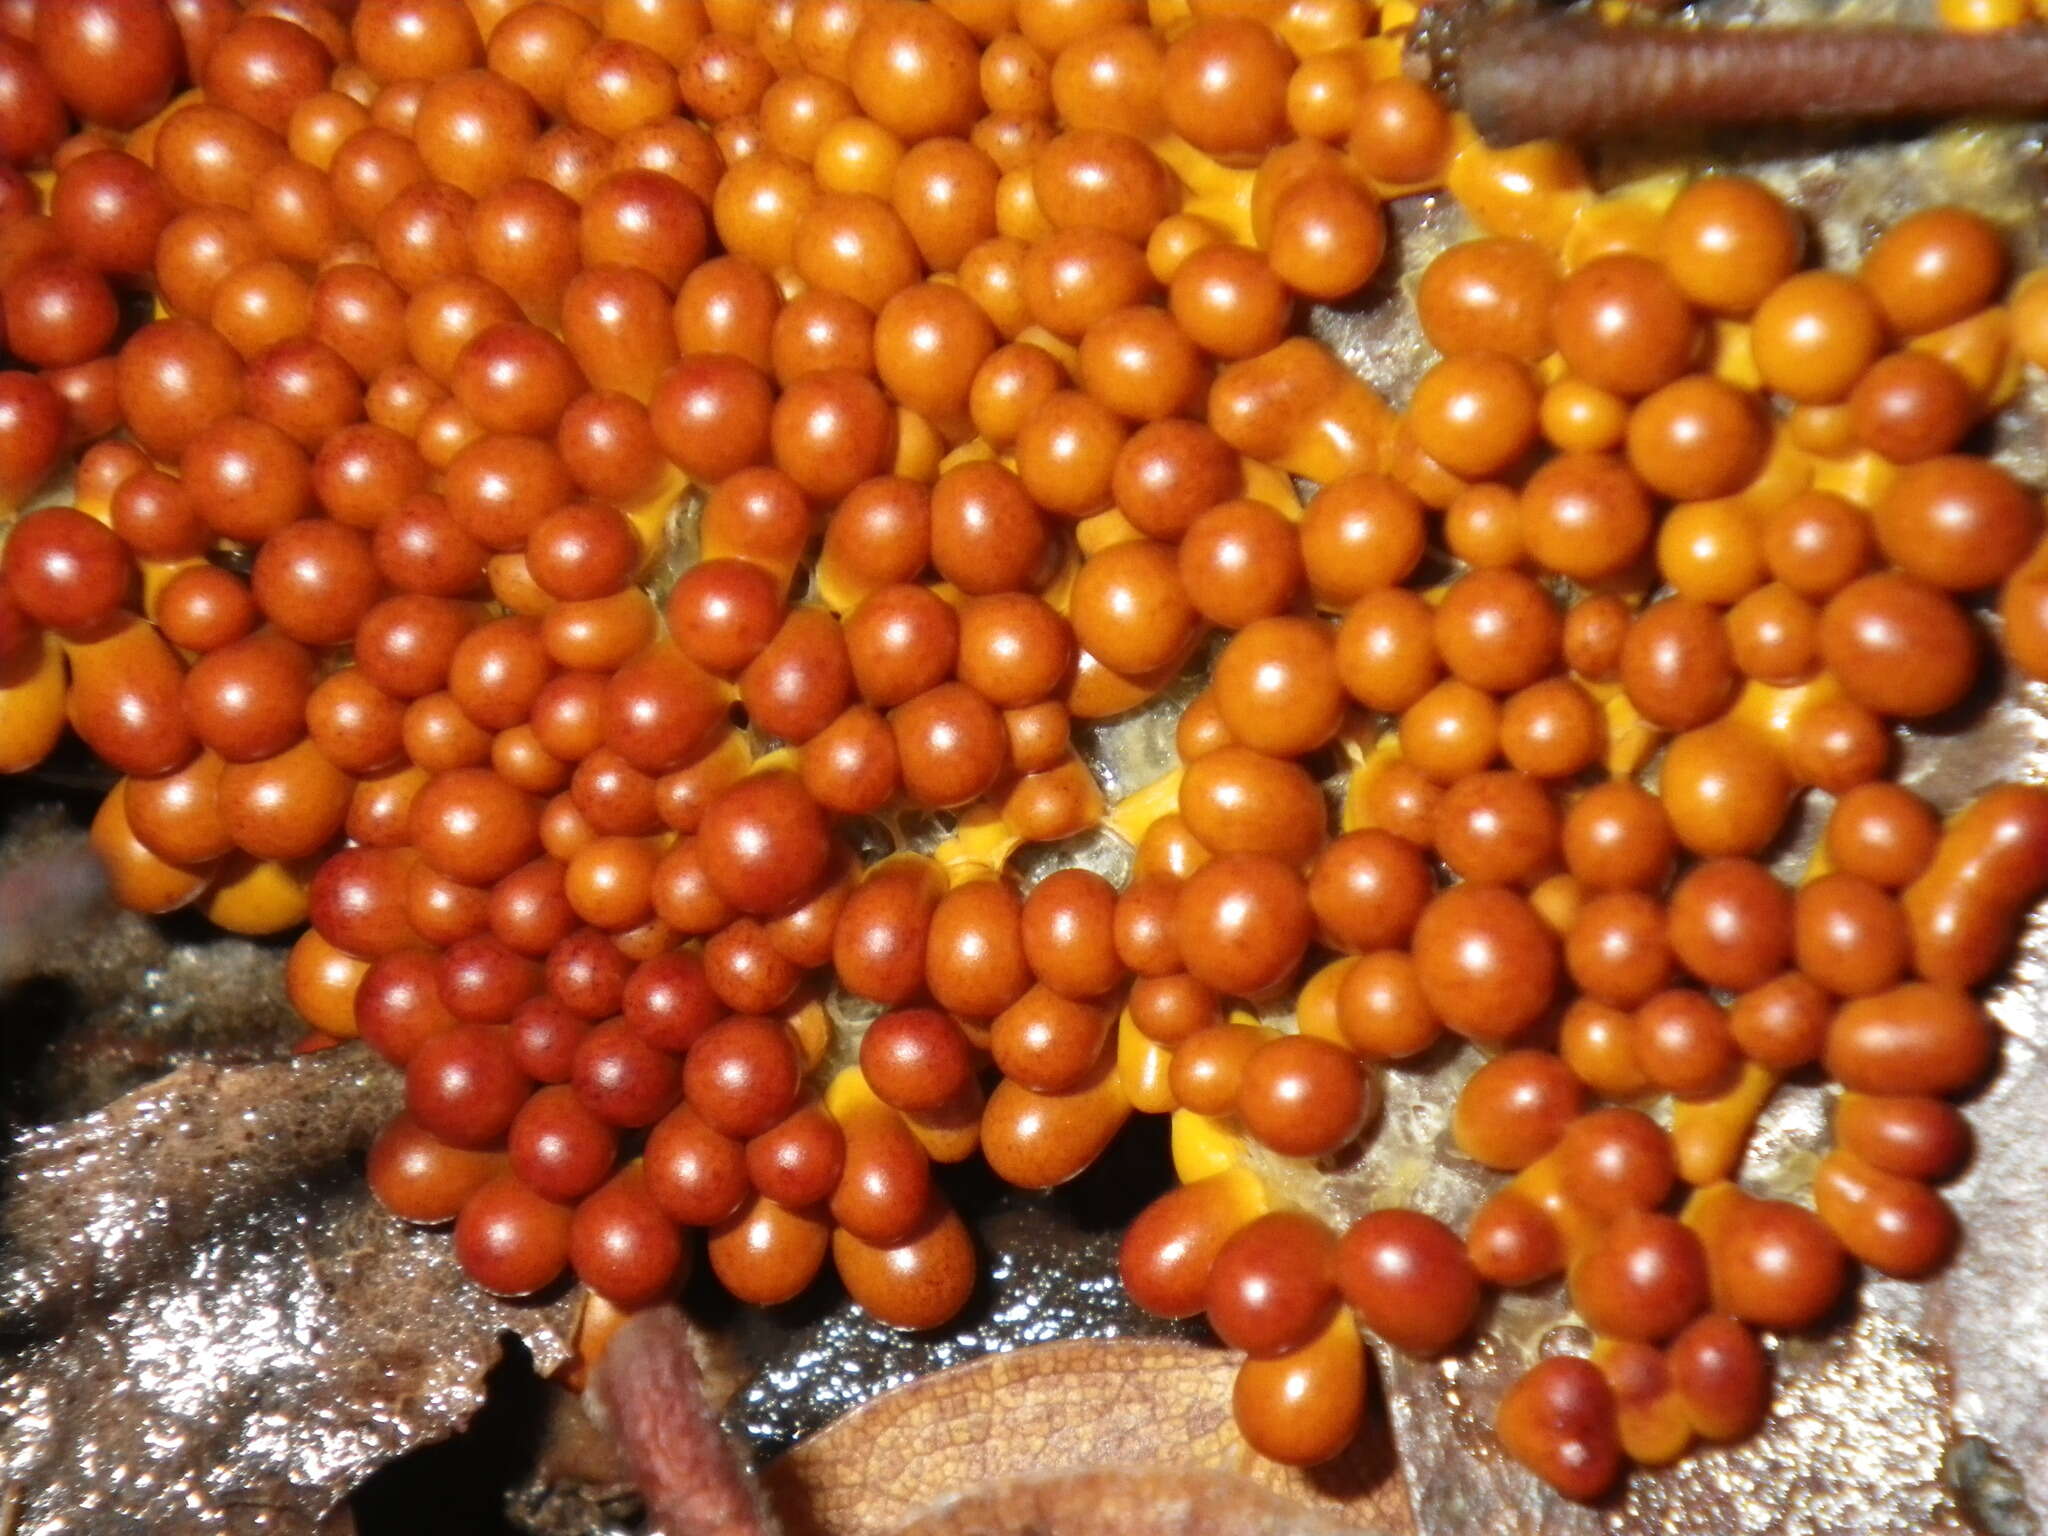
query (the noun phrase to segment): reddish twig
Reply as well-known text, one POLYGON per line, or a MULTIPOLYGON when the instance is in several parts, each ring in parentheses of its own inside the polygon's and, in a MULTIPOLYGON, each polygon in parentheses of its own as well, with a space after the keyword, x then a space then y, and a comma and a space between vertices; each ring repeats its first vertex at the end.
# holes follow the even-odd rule
POLYGON ((2031 27, 1990 35, 1968 35, 1897 27, 1815 26, 1696 28, 1654 23, 1609 25, 1581 16, 1545 17, 1513 14, 1448 29, 1437 48, 1457 99, 1490 144, 1505 145, 1546 138, 1586 141, 1663 127, 1929 119, 1982 114, 2048 113, 2048 28, 2031 27))
POLYGON ((706 1394, 687 1323, 675 1307, 662 1307, 643 1312, 624 1324, 610 1341, 587 1394, 618 1441, 646 1503, 649 1529, 664 1536, 775 1536, 780 1528, 769 1514, 756 1485, 723 1432, 706 1394))

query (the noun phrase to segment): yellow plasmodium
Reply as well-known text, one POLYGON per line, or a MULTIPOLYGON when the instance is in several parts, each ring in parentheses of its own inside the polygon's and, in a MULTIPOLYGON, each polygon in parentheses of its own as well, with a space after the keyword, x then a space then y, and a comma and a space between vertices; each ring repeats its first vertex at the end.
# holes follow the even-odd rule
POLYGON ((17 657, 0 666, 0 773, 20 773, 37 765, 54 749, 66 725, 66 670, 63 650, 53 637, 40 633, 17 657))
POLYGON ((211 888, 200 898, 200 911, 217 927, 250 937, 282 932, 306 920, 308 908, 307 888, 313 872, 313 862, 288 864, 270 860, 257 861, 242 853, 230 854, 211 888))

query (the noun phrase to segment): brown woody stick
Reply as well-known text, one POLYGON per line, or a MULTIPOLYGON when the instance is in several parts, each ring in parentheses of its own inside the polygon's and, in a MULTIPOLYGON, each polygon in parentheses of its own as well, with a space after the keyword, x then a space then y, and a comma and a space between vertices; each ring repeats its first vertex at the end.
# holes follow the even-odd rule
POLYGON ((1444 51, 1456 98, 1489 143, 1507 145, 1538 139, 1594 140, 1661 127, 1910 120, 1985 114, 2048 114, 2048 28, 2031 27, 1990 35, 1969 35, 1899 27, 1829 25, 1738 28, 1691 28, 1657 23, 1609 25, 1581 16, 1506 15, 1456 28, 1444 51))

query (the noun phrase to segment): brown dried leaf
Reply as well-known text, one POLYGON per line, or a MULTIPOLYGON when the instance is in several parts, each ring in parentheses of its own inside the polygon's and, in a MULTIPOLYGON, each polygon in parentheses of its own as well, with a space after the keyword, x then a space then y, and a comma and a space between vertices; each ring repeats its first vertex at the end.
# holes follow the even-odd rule
POLYGON ((1235 1474, 1201 1471, 1104 1471, 1015 1480, 963 1495, 901 1527, 896 1536, 1354 1536, 1361 1528, 1347 1520, 1322 1519, 1304 1510, 1301 1504, 1235 1474))
POLYGON ((1409 1532, 1406 1497, 1387 1442, 1371 1427, 1341 1460, 1310 1474, 1264 1462, 1243 1442, 1230 1417, 1235 1355, 1166 1339, 1109 1339, 1047 1344, 976 1360, 899 1388, 854 1411, 781 1458, 766 1474, 770 1492, 791 1531, 806 1536, 884 1536, 901 1531, 927 1536, 956 1531, 1173 1532, 1257 1532, 1276 1506, 1291 1510, 1294 1523, 1350 1531, 1409 1532), (1233 1490, 1218 1524, 1075 1524, 1091 1489, 1126 1501, 1147 1490, 1164 1517, 1195 1488, 1233 1490), (951 1525, 935 1509, 965 1494, 951 1525))

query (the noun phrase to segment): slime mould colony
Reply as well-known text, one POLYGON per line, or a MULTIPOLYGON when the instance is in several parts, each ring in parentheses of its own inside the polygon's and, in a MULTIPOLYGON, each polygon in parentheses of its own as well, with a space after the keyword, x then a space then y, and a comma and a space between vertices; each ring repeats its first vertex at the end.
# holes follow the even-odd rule
POLYGON ((296 939, 286 982, 316 1046, 358 1036, 405 1075, 407 1105, 370 1156, 370 1185, 397 1219, 444 1224, 475 1283, 510 1296, 582 1281, 581 1372, 625 1316, 672 1297, 699 1256, 744 1301, 793 1298, 828 1262, 876 1318, 929 1328, 968 1298, 977 1258, 931 1170, 973 1156, 1028 1189, 1073 1178, 1135 1113, 1170 1114, 1181 1184, 1130 1227, 1122 1273, 1145 1308, 1208 1321, 1242 1352, 1236 1419, 1267 1456, 1306 1465, 1337 1453, 1364 1412, 1367 1333, 1402 1351, 1455 1351, 1490 1290, 1563 1278, 1592 1352, 1537 1361, 1499 1407, 1501 1443, 1574 1498, 1761 1422, 1773 1334, 1827 1317, 1860 1266, 1899 1277, 1936 1269, 1958 1236, 1939 1187, 1968 1152, 1957 1109, 1996 1052, 1979 998, 2048 874, 2048 790, 1996 785, 1947 823, 1890 777, 1898 728, 1957 718, 1995 662, 2048 677, 2048 555, 2038 494, 1965 446, 2048 354, 2048 279, 2014 277, 2001 230, 1959 206, 1900 217, 1849 271, 1810 266, 1801 218, 1757 182, 1721 174, 1603 198, 1562 143, 1495 148, 1405 68, 1406 0, 260 0, 6 0, 0 33, 0 490, 17 507, 0 562, 0 768, 31 771, 68 729, 119 775, 91 835, 121 902, 296 939), (1258 1169, 1339 1155, 1372 1125, 1380 1071, 1451 1034, 1491 1053, 1456 1104, 1454 1152, 1509 1176, 1463 1234, 1420 1212, 1377 1208, 1341 1230, 1290 1206, 1258 1169), (1354 299, 1383 267, 1388 199, 1442 194, 1478 228, 1399 294, 1440 356, 1398 411, 1299 327, 1305 305, 1354 299), (1747 1128, 1783 1077, 1819 1072, 1840 1087, 1808 1207, 1734 1184, 1747 1128), (1152 700, 1201 656, 1214 661, 1178 727, 1175 771, 1110 806, 1072 731, 1152 700), (1010 856, 1096 829, 1129 847, 1127 884, 1075 866, 1023 887, 1010 856), (1794 886, 1764 862, 1808 791, 1830 808, 1816 861, 1794 886), (878 822, 946 828, 865 864, 878 822), (685 507, 698 552, 657 602, 685 507), (75 458, 69 507, 36 495, 75 458))

